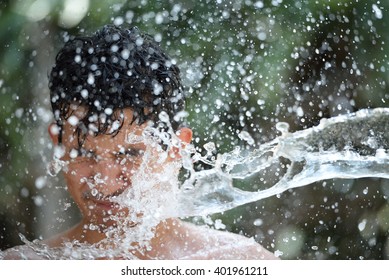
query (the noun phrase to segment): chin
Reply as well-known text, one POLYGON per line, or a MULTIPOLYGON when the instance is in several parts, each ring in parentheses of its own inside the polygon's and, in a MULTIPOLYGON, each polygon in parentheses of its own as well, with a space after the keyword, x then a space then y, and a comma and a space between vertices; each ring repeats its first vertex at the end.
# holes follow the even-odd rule
POLYGON ((124 227, 127 225, 132 226, 136 224, 136 221, 130 221, 129 216, 129 210, 126 208, 120 208, 117 206, 109 209, 104 208, 100 208, 94 209, 89 211, 87 215, 85 216, 87 221, 94 226, 102 230, 110 228, 114 228, 119 226, 124 227))

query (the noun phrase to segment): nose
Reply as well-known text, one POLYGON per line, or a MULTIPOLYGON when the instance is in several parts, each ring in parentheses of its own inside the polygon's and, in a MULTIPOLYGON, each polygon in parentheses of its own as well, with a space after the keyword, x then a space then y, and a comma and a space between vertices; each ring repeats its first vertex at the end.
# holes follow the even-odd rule
POLYGON ((120 194, 123 190, 129 186, 129 178, 126 176, 127 172, 124 172, 123 167, 119 164, 113 159, 103 159, 95 162, 92 172, 91 176, 96 189, 103 195, 106 196, 116 195, 120 194))

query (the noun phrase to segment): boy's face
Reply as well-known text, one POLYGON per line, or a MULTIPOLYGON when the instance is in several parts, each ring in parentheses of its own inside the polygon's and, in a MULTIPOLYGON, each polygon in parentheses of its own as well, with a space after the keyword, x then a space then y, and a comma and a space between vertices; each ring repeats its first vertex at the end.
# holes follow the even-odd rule
MULTIPOLYGON (((132 187, 132 178, 143 163, 144 155, 147 150, 147 169, 153 172, 157 172, 166 162, 173 160, 169 157, 161 163, 159 155, 160 151, 156 142, 154 145, 148 141, 138 141, 147 125, 147 122, 139 126, 135 122, 131 124, 134 115, 130 109, 124 109, 124 123, 120 130, 115 136, 109 135, 87 136, 82 147, 79 148, 77 136, 75 132, 76 126, 72 125, 73 121, 67 121, 63 128, 62 141, 64 149, 64 156, 60 159, 67 163, 64 174, 69 192, 80 209, 84 218, 88 222, 101 225, 104 224, 108 226, 113 223, 110 217, 115 216, 124 216, 128 215, 128 209, 123 208, 110 199, 116 197, 128 188, 132 187), (137 141, 129 141, 129 136, 138 139, 137 141)), ((81 107, 72 114, 80 119, 84 113, 81 107)), ((186 138, 185 133, 180 136, 184 142, 190 142, 190 138, 186 138)), ((56 142, 55 135, 52 135, 54 143, 56 142)))

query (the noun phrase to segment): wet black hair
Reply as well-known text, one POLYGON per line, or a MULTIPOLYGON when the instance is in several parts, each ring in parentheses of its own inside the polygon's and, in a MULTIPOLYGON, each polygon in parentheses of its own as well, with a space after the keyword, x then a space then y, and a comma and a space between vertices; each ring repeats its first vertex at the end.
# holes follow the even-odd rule
POLYGON ((94 126, 94 135, 105 134, 112 134, 110 127, 114 121, 119 121, 120 126, 116 134, 123 125, 123 109, 128 108, 132 109, 134 113, 134 120, 141 124, 151 119, 157 125, 159 114, 164 111, 168 114, 173 129, 178 129, 179 123, 173 118, 176 114, 184 109, 184 94, 181 82, 179 69, 164 52, 156 41, 150 36, 141 32, 137 27, 120 27, 112 25, 106 25, 91 36, 75 37, 70 39, 57 54, 54 66, 49 75, 49 86, 52 109, 56 123, 60 129, 59 142, 62 143, 62 128, 64 123, 73 113, 72 105, 81 106, 86 109, 86 114, 78 123, 76 131, 80 147, 82 145, 88 132, 94 126))

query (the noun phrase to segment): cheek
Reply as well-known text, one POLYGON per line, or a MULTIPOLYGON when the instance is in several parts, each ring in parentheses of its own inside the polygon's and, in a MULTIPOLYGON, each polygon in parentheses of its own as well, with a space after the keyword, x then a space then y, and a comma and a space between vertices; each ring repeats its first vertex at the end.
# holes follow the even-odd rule
POLYGON ((69 168, 68 172, 64 172, 64 177, 66 181, 67 187, 69 192, 74 198, 80 196, 81 196, 81 192, 87 187, 86 180, 86 178, 88 178, 90 172, 84 168, 76 168, 78 169, 69 168))
POLYGON ((64 171, 64 176, 68 181, 73 182, 77 182, 77 181, 81 182, 83 177, 84 178, 90 176, 90 168, 87 168, 83 166, 80 165, 76 167, 76 168, 72 166, 69 166, 67 171, 65 173, 64 171))
POLYGON ((120 171, 122 175, 127 176, 131 176, 138 171, 142 163, 142 159, 123 159, 117 162, 117 166, 120 171))

